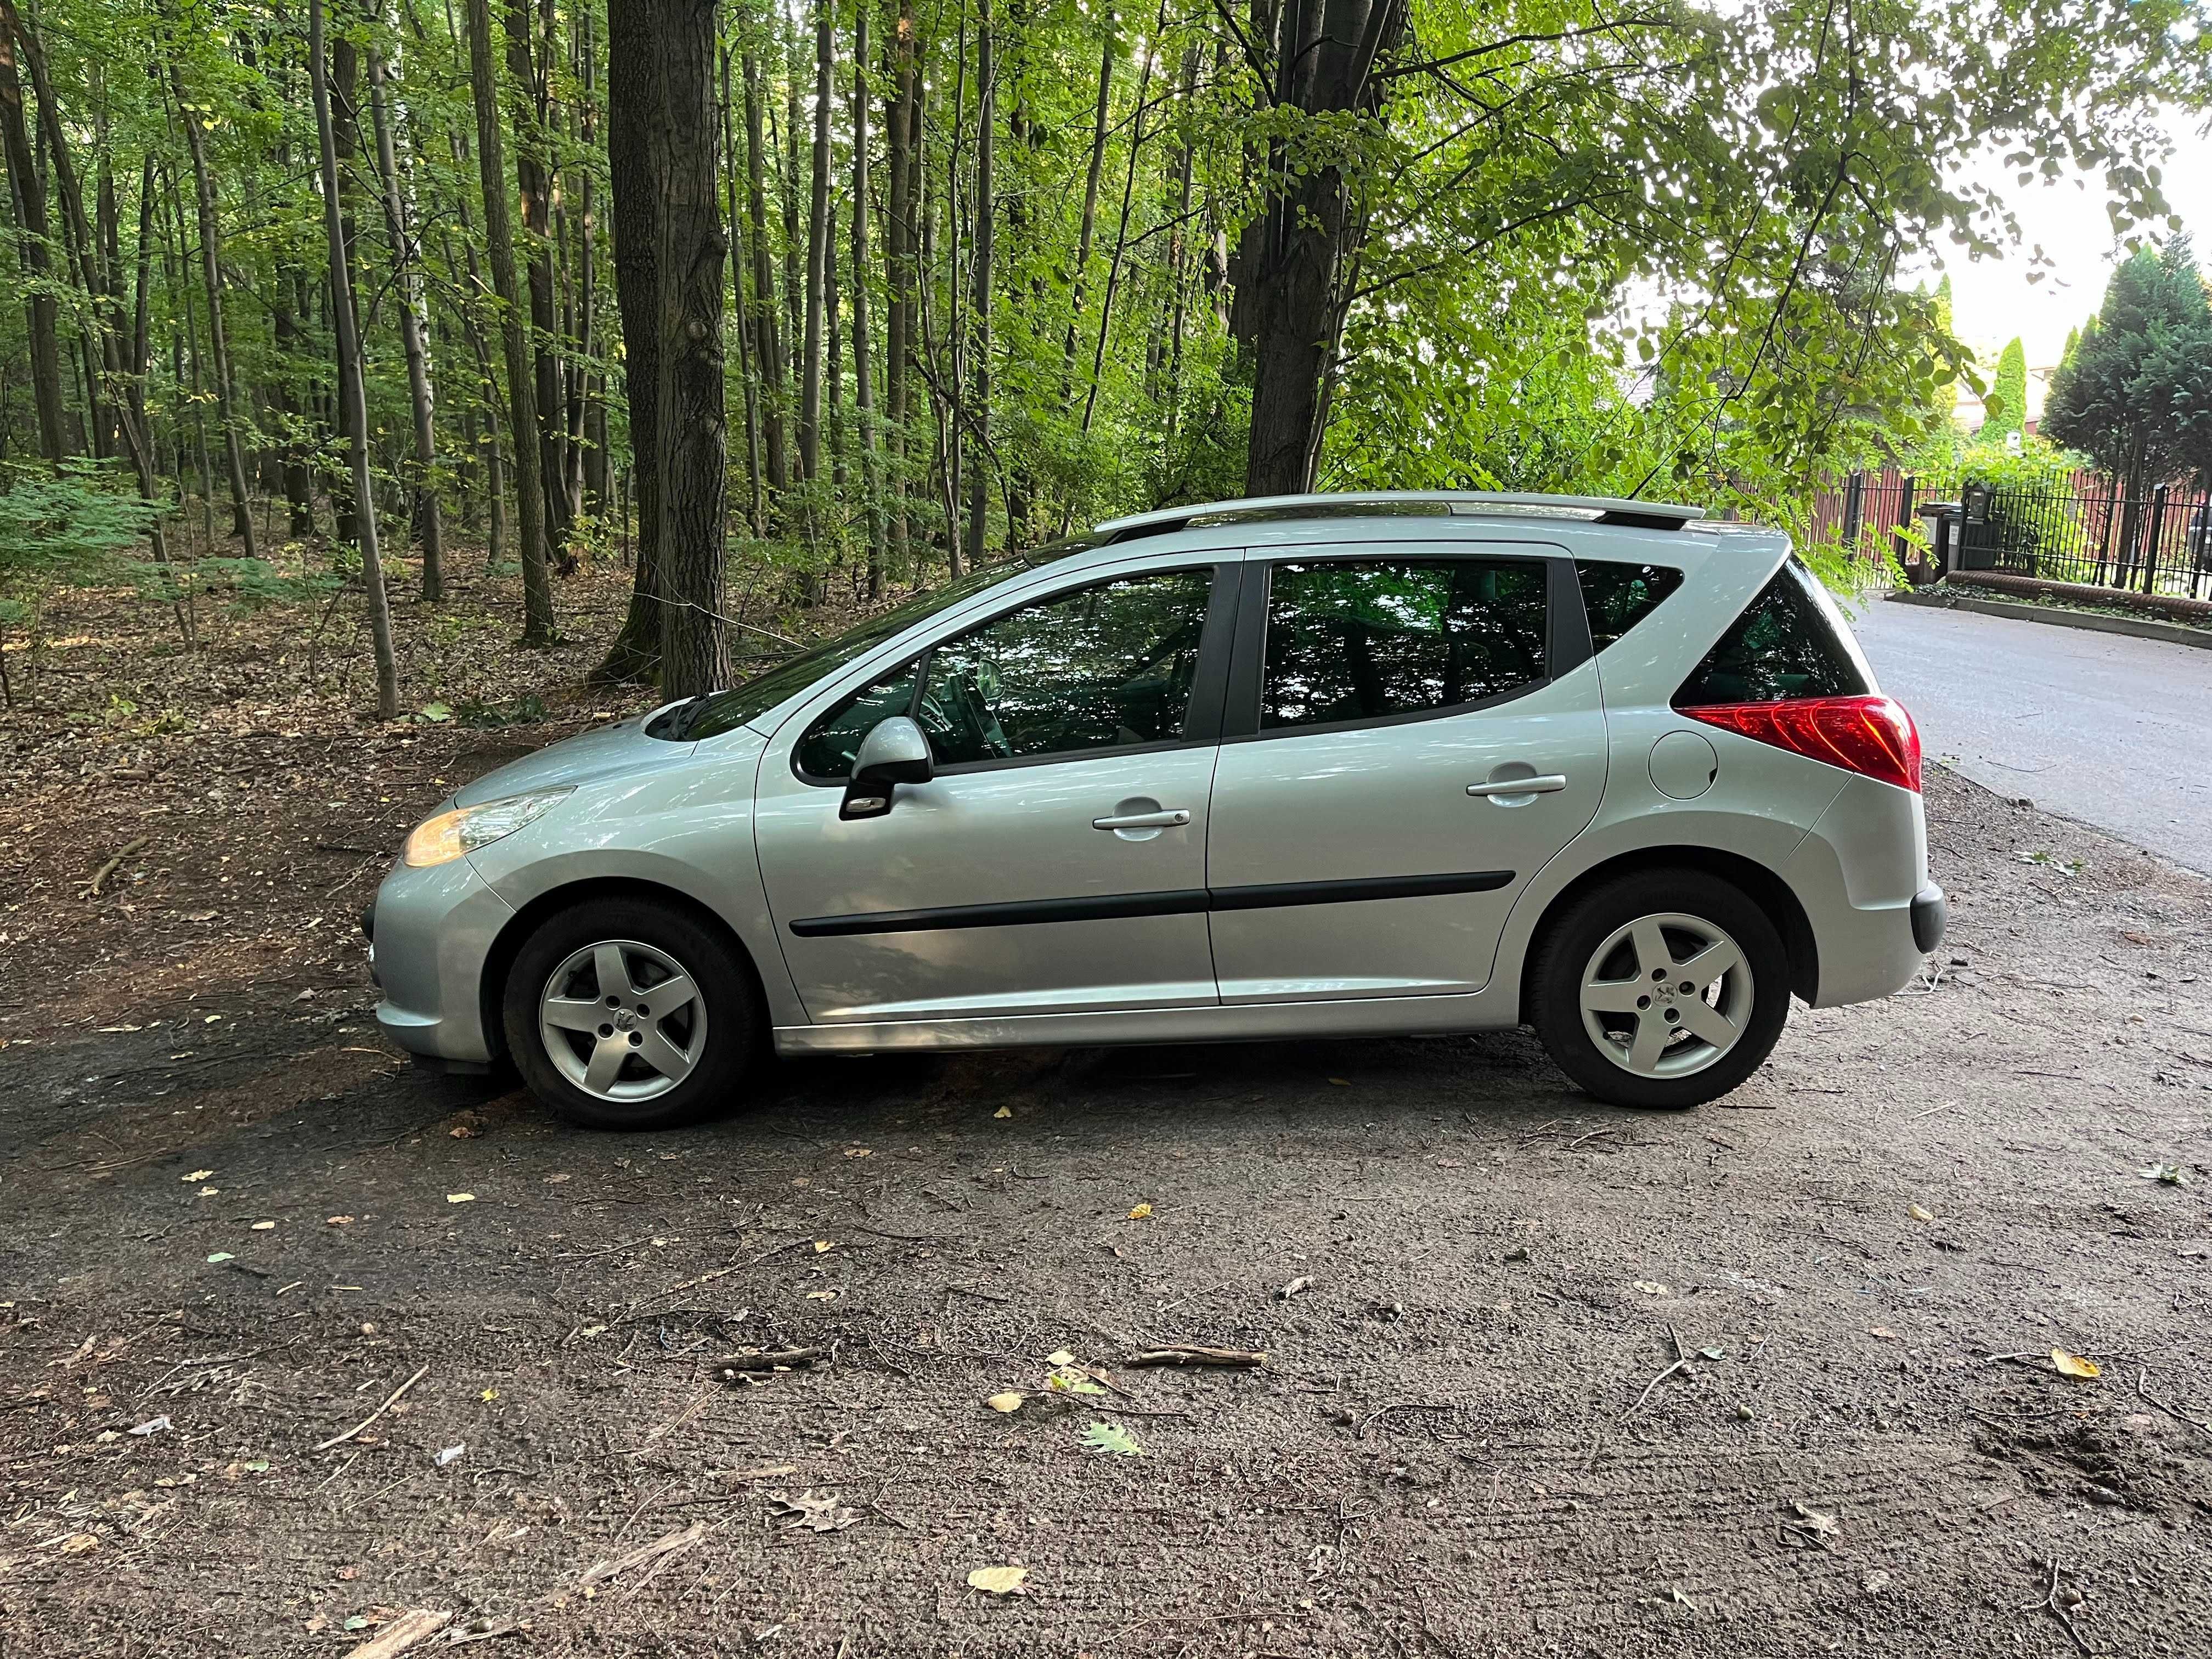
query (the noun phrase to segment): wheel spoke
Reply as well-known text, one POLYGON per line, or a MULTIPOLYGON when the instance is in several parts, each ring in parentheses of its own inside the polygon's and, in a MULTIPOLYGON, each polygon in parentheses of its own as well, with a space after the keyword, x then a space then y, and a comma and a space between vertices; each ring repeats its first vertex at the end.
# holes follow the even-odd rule
POLYGON ((635 1000, 635 991, 623 951, 617 944, 606 943, 595 947, 593 959, 600 997, 618 997, 627 1003, 635 1000))
POLYGON ((1647 995, 1647 982, 1640 980, 1590 981, 1583 988, 1582 1000, 1584 1009, 1598 1012, 1636 1013, 1639 998, 1647 995))
POLYGON ((1641 975, 1646 979, 1651 979, 1659 969, 1672 970, 1674 965, 1670 950, 1656 920, 1648 917, 1634 924, 1632 936, 1641 975))
POLYGON ((697 994, 696 988, 689 977, 679 973, 652 987, 636 996, 635 1002, 647 1009, 651 1018, 658 1020, 691 1002, 697 994))
POLYGON ((1686 999, 1676 1005, 1681 1013, 1681 1024, 1694 1035, 1718 1049, 1723 1050, 1732 1046, 1740 1033, 1740 1028, 1717 1008, 1699 1000, 1686 999))
POLYGON ((695 1064, 694 1056, 685 1052, 655 1028, 647 1027, 643 1033, 644 1041, 635 1051, 645 1062, 672 1082, 680 1082, 690 1073, 695 1064))
POLYGON ((1628 1054, 1628 1065, 1632 1070, 1646 1075, 1655 1072, 1668 1036, 1668 1028, 1662 1018, 1647 1012, 1638 1021, 1635 1036, 1628 1054))
POLYGON ((544 1023, 559 1029, 581 1032, 594 1032, 605 1019, 607 1012, 599 1002, 586 999, 553 997, 545 999, 541 1010, 544 1023))
POLYGON ((595 1046, 583 1079, 584 1087, 590 1091, 604 1095, 613 1086, 624 1059, 632 1051, 625 1037, 618 1036, 599 1039, 595 1046))
POLYGON ((1723 939, 1704 947, 1686 961, 1676 965, 1674 970, 1679 981, 1686 981, 1695 991, 1702 992, 1728 972, 1741 965, 1743 960, 1740 950, 1730 941, 1723 939))

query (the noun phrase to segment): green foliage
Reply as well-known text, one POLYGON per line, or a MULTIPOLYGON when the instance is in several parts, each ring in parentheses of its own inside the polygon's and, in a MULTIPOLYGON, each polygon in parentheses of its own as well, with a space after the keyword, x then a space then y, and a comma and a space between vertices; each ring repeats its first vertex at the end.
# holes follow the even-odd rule
POLYGON ((2027 368, 2023 343, 2016 337, 2003 348, 1984 405, 1986 418, 1978 435, 1983 441, 2001 440, 2008 434, 2023 432, 2027 410, 2027 368))
POLYGON ((1127 1456, 1146 1455, 1143 1447, 1134 1434, 1120 1423, 1092 1422, 1084 1431, 1081 1443, 1088 1449, 1127 1456))
POLYGON ((2161 252, 2141 249, 2114 271, 2098 315, 2083 328, 2070 358, 2056 378, 2043 428, 2055 441, 2083 450, 2104 468, 2129 481, 2133 490, 2190 476, 2212 480, 2212 312, 2187 237, 2176 235, 2161 252))
POLYGON ((0 584, 28 581, 92 582, 114 574, 117 551, 140 540, 167 514, 166 503, 148 501, 124 489, 97 464, 73 459, 57 475, 19 475, 0 495, 0 584))
POLYGON ((211 557, 189 564, 137 562, 127 566, 127 574, 143 599, 164 604, 189 603, 205 599, 223 605, 233 615, 244 615, 276 605, 305 603, 326 596, 343 585, 343 577, 329 572, 284 572, 262 559, 211 557))

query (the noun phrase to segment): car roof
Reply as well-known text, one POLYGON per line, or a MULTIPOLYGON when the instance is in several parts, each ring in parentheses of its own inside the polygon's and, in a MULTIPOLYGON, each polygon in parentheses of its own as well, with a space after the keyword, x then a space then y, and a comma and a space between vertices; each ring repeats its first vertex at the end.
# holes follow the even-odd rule
POLYGON ((1251 497, 1158 509, 1108 520, 1095 526, 1095 533, 1114 542, 1204 523, 1407 514, 1421 516, 1535 516, 1656 530, 1675 530, 1705 517, 1704 507, 1621 498, 1512 492, 1401 490, 1328 493, 1251 497))

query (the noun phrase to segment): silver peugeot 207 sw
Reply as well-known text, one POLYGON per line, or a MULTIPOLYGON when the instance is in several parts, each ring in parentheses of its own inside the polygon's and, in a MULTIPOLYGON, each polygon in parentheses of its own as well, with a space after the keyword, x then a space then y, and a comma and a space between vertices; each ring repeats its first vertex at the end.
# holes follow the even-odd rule
POLYGON ((1943 933, 1946 901, 1928 878, 1916 727, 1876 684, 1832 602, 1779 532, 1702 522, 1699 510, 1639 501, 1456 493, 1259 499, 1146 514, 967 575, 740 684, 559 743, 467 786, 412 833, 368 916, 385 1031, 424 1060, 471 1071, 508 1057, 539 1099, 580 1124, 659 1127, 742 1100, 771 1047, 778 1054, 1462 1032, 1530 1024, 1572 1081, 1612 1103, 1683 1108, 1734 1089, 1769 1055, 1795 994, 1820 1007, 1880 998, 1903 987, 1943 933))

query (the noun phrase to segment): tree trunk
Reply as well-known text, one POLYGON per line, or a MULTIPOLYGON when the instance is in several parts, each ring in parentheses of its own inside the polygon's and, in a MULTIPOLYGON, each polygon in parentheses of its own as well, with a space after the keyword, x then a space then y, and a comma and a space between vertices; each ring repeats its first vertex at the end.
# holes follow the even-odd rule
MULTIPOLYGON (((1253 356, 1254 392, 1246 484, 1247 495, 1298 494, 1310 489, 1319 453, 1326 396, 1345 307, 1339 278, 1350 224, 1344 179, 1333 166, 1291 175, 1269 191, 1269 207, 1256 244, 1240 250, 1238 307, 1253 356)), ((1394 50, 1405 24, 1402 0, 1285 0, 1277 42, 1277 103, 1310 115, 1375 112, 1378 94, 1370 74, 1376 61, 1394 50)))
POLYGON ((222 428, 233 508, 233 535, 242 543, 246 558, 257 558, 259 553, 249 506, 242 448, 234 417, 232 374, 222 313, 219 235, 215 188, 209 172, 200 125, 185 104, 181 76, 173 60, 170 73, 194 173, 203 277, 208 307, 209 357, 219 419, 222 428))
POLYGON ((624 374, 635 483, 637 534, 634 583, 627 616, 594 679, 623 684, 649 679, 659 667, 661 645, 659 580, 661 537, 659 407, 659 374, 657 182, 653 173, 653 132, 663 123, 662 91, 655 60, 658 18, 653 0, 609 0, 608 135, 615 289, 624 344, 624 374))
POLYGON ((1079 325, 1085 299, 1084 285, 1095 235, 1097 208, 1109 131, 1109 104, 1116 44, 1110 29, 1103 47, 1078 244, 1072 283, 1068 319, 1064 343, 1063 398, 1072 394, 1073 377, 1077 354, 1079 325))
POLYGON ((806 247, 805 302, 799 432, 801 473, 810 483, 819 477, 823 360, 824 294, 829 236, 831 151, 830 119, 835 50, 830 0, 816 0, 816 89, 811 150, 811 202, 806 247))
POLYGON ((15 65, 15 49, 9 32, 0 27, 0 140, 4 140, 4 152, 20 257, 30 291, 26 303, 33 394, 43 456, 56 466, 75 449, 62 386, 56 299, 50 288, 51 270, 45 188, 28 136, 22 89, 15 65))
POLYGON ((766 534, 766 503, 763 482, 760 408, 761 380, 749 321, 751 313, 744 292, 748 265, 744 239, 744 219, 738 202, 739 176, 729 49, 725 44, 719 56, 720 91, 719 116, 724 159, 723 175, 726 219, 732 245, 730 284, 732 302, 741 322, 737 332, 739 379, 743 392, 748 490, 746 522, 753 537, 761 538, 766 534))
POLYGON ((720 614, 725 557, 726 460, 722 335, 726 240, 719 223, 714 76, 716 22, 715 0, 661 0, 657 56, 664 103, 651 157, 659 190, 657 258, 659 300, 659 410, 666 416, 660 435, 662 619, 663 692, 674 698, 703 694, 729 682, 726 634, 720 614))
POLYGON ((566 428, 560 366, 551 232, 551 184, 547 159, 547 91, 534 67, 529 0, 508 0, 505 52, 510 81, 511 119, 517 147, 516 171, 527 253, 527 276, 531 331, 534 343, 534 407, 538 419, 528 430, 536 434, 544 517, 544 534, 550 551, 567 560, 566 545, 573 514, 567 494, 563 447, 566 428))
POLYGON ((856 11, 854 84, 851 102, 853 177, 851 226, 852 353, 854 368, 855 416, 859 430, 862 488, 868 540, 866 598, 872 602, 881 599, 884 578, 884 532, 878 466, 869 297, 870 258, 868 231, 870 218, 867 65, 869 61, 868 20, 873 0, 860 0, 856 11))
POLYGON ((991 388, 991 319, 994 225, 994 45, 990 0, 976 0, 978 95, 970 323, 971 388, 966 417, 975 446, 968 486, 967 558, 971 564, 982 561, 987 538, 989 495, 988 423, 991 388))
POLYGON ((887 109, 889 179, 885 203, 886 318, 885 438, 889 465, 889 544, 893 562, 902 580, 913 574, 908 511, 908 386, 913 354, 911 331, 915 277, 914 140, 918 104, 918 80, 913 0, 897 0, 894 39, 890 44, 893 88, 887 109))
POLYGON ((477 128, 477 153, 485 205, 485 234, 495 293, 501 306, 516 485, 517 533, 525 594, 524 644, 535 647, 551 644, 555 635, 544 520, 544 492, 537 436, 539 427, 532 363, 515 267, 503 142, 498 116, 497 72, 493 52, 489 0, 467 0, 472 94, 477 128))
MULTIPOLYGON (((150 152, 142 161, 132 331, 126 380, 130 414, 126 429, 132 434, 133 454, 142 498, 152 503, 160 500, 154 434, 147 415, 146 390, 151 343, 150 282, 155 196, 155 162, 150 152)), ((167 563, 168 554, 164 521, 156 517, 149 528, 150 550, 155 563, 167 563)))
POLYGON ((772 513, 780 517, 789 481, 785 447, 783 417, 787 403, 785 359, 780 335, 773 267, 768 240, 762 77, 757 56, 747 52, 742 60, 747 144, 748 227, 753 279, 752 318, 757 360, 762 369, 763 438, 772 513))
POLYGON ((352 286, 340 200, 337 160, 325 58, 323 0, 309 0, 309 64, 319 136, 325 234, 330 252, 331 295, 343 422, 348 431, 359 534, 377 675, 378 718, 389 720, 398 714, 398 684, 388 609, 380 563, 368 448, 368 421, 352 286))
POLYGON ((413 428, 414 490, 413 522, 422 546, 423 599, 434 602, 444 599, 442 528, 435 484, 434 407, 420 252, 400 176, 387 102, 382 53, 372 46, 368 65, 374 130, 382 179, 382 200, 388 238, 400 271, 399 325, 407 369, 413 428))

